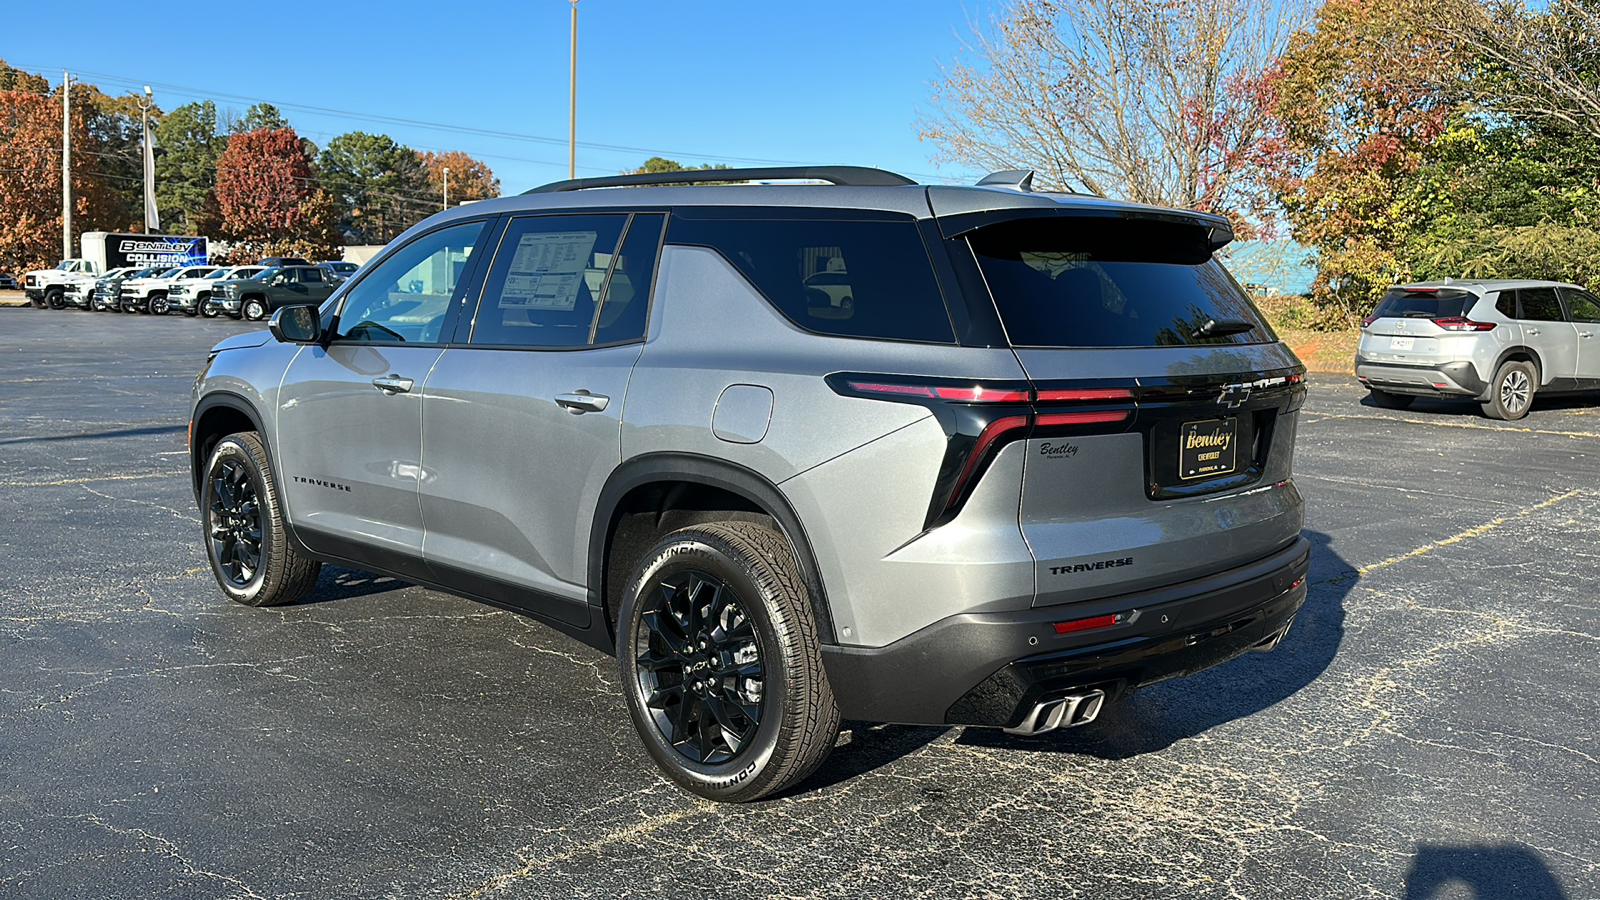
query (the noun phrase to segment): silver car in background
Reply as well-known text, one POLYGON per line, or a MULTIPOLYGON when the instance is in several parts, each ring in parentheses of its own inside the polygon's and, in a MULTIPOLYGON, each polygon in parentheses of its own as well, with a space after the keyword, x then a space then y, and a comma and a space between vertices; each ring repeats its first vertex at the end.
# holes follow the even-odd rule
POLYGON ((1576 285, 1532 280, 1464 281, 1449 280, 1392 287, 1364 322, 1355 360, 1356 375, 1380 408, 1407 409, 1417 396, 1477 399, 1486 415, 1511 421, 1527 414, 1536 393, 1557 393, 1600 389, 1600 299, 1576 285))

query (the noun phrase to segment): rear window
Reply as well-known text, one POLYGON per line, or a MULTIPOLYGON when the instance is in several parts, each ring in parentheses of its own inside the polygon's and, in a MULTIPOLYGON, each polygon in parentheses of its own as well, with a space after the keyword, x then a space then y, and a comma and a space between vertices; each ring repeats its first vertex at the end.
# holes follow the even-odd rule
POLYGON ((1091 218, 1033 218, 1000 223, 979 229, 969 239, 1012 344, 1020 346, 1085 347, 1132 347, 1258 343, 1275 340, 1263 318, 1212 254, 1206 233, 1198 227, 1164 222, 1091 218), (1255 327, 1234 334, 1204 334, 1201 329, 1211 319, 1244 321, 1255 327))
POLYGON ((1465 317, 1476 301, 1476 295, 1460 289, 1442 289, 1435 291, 1412 291, 1396 288, 1389 291, 1379 303, 1372 314, 1377 318, 1454 318, 1465 317))
POLYGON ((805 330, 835 336, 953 344, 953 329, 927 253, 914 219, 878 220, 699 218, 703 211, 694 211, 695 219, 674 213, 668 236, 669 243, 707 246, 715 249, 744 274, 787 319, 805 330))

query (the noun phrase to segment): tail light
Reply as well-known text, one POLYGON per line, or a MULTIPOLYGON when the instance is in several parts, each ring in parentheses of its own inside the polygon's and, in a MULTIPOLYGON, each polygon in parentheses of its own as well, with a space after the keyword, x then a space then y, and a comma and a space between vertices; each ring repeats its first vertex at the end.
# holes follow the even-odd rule
POLYGON ((1107 426, 1132 420, 1134 391, 1126 387, 1106 388, 1094 387, 1059 390, 1036 390, 1026 382, 980 382, 939 379, 908 379, 896 376, 837 374, 826 377, 831 388, 844 395, 928 406, 946 432, 947 448, 925 524, 929 528, 953 518, 984 470, 1004 445, 1046 429, 1062 429, 1079 434, 1083 426, 1107 426), (1092 409, 1038 412, 1033 405, 1089 404, 1092 409))
POLYGON ((1369 314, 1363 317, 1361 325, 1363 329, 1367 328, 1379 318, 1376 314, 1369 314))
POLYGON ((1471 320, 1464 317, 1447 317, 1445 318, 1437 318, 1430 320, 1437 326, 1448 331, 1467 332, 1484 332, 1493 330, 1497 324, 1490 322, 1480 322, 1471 320))

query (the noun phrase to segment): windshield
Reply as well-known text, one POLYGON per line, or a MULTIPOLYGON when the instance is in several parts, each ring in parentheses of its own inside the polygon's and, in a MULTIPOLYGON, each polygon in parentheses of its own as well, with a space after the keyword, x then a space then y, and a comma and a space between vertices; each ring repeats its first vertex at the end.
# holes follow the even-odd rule
POLYGON ((218 269, 204 276, 207 279, 219 279, 227 277, 235 270, 226 268, 218 269))
POLYGON ((1393 288, 1383 298, 1374 311, 1373 318, 1463 318, 1477 299, 1476 295, 1460 289, 1409 290, 1402 288, 1393 288))
POLYGON ((253 280, 264 281, 268 280, 281 270, 276 267, 272 267, 259 272, 241 276, 253 280))
POLYGON ((1261 343, 1276 340, 1270 329, 1233 279, 1213 257, 1206 232, 1195 226, 1148 220, 1089 218, 1030 218, 995 224, 976 231, 969 239, 1013 345, 1063 347, 1135 347, 1261 343), (1205 327, 1211 319, 1226 328, 1205 327))

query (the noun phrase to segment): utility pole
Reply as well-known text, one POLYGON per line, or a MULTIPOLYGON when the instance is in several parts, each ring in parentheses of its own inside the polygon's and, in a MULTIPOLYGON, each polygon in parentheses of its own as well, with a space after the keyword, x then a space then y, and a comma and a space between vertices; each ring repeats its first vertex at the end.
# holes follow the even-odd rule
POLYGON ((141 110, 143 134, 144 211, 145 227, 146 233, 157 233, 161 228, 159 214, 154 197, 155 185, 152 135, 149 122, 149 112, 153 105, 153 91, 147 84, 144 88, 145 97, 141 102, 141 110))
POLYGON ((448 192, 450 168, 447 166, 443 168, 443 208, 448 211, 448 192))
POLYGON ((577 25, 578 21, 577 8, 579 0, 571 0, 571 40, 570 63, 569 170, 569 179, 575 179, 576 92, 576 81, 577 25))
POLYGON ((64 71, 62 86, 63 108, 62 217, 63 259, 72 258, 72 217, 71 162, 70 73, 64 71))

